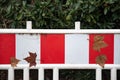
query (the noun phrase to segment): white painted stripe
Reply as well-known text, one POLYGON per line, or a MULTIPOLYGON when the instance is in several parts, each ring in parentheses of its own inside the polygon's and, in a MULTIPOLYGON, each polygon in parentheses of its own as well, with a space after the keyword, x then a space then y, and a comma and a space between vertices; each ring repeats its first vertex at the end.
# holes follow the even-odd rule
POLYGON ((120 64, 120 34, 115 34, 114 37, 114 64, 120 64))
POLYGON ((89 62, 89 41, 88 38, 89 40, 89 35, 85 34, 65 34, 65 63, 70 64, 88 64, 89 62))
POLYGON ((36 51, 37 57, 37 63, 40 63, 40 35, 35 35, 25 34, 21 35, 23 34, 16 34, 16 58, 24 61, 20 61, 20 63, 28 63, 24 60, 22 59, 25 58, 29 56, 29 52, 31 52, 35 53, 36 51))

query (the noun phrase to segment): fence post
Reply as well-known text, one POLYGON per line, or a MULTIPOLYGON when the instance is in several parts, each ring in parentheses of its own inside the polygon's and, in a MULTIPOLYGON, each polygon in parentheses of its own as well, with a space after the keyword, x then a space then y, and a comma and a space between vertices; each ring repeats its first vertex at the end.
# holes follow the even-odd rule
POLYGON ((24 68, 24 73, 23 80, 29 80, 29 68, 24 68))
POLYGON ((27 21, 26 24, 26 26, 28 30, 31 29, 32 29, 32 21, 27 21))
POLYGON ((14 67, 13 69, 12 67, 8 69, 8 80, 14 80, 14 67))
POLYGON ((81 22, 77 21, 75 23, 75 30, 80 30, 80 23, 81 22))
POLYGON ((102 80, 102 73, 100 68, 97 68, 96 71, 96 80, 102 80))
POLYGON ((59 80, 59 72, 58 68, 54 67, 56 68, 53 68, 53 80, 59 80))
POLYGON ((44 68, 39 68, 38 71, 39 71, 38 74, 38 80, 44 80, 44 68))
POLYGON ((111 80, 117 80, 117 75, 116 68, 112 68, 111 71, 111 80))

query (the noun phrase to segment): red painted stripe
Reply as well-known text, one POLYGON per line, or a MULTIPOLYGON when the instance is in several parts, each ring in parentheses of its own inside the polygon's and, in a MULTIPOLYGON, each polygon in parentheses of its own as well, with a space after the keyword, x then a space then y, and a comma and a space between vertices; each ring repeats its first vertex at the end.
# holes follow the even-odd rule
POLYGON ((15 34, 0 34, 0 64, 9 64, 10 62, 10 57, 15 57, 15 34))
POLYGON ((113 64, 114 60, 114 34, 90 34, 90 38, 89 42, 90 40, 89 45, 89 63, 95 63, 95 59, 98 55, 103 54, 105 54, 107 56, 107 60, 106 63, 109 64, 113 64), (95 35, 99 35, 104 36, 104 41, 109 45, 107 47, 103 48, 102 47, 100 52, 93 50, 92 46, 93 48, 94 38, 95 35))
POLYGON ((60 63, 64 63, 64 34, 42 34, 41 37, 41 62, 42 64, 51 63, 49 64, 55 63, 53 64, 60 63))

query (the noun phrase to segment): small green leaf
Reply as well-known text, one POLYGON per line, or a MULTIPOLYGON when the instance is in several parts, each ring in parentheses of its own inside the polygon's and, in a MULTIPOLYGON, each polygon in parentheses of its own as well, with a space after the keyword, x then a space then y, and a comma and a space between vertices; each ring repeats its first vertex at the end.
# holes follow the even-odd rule
POLYGON ((75 11, 76 10, 80 7, 80 3, 77 3, 75 7, 75 11))
POLYGON ((26 1, 23 1, 23 7, 27 6, 26 5, 26 1))
POLYGON ((106 7, 104 10, 104 15, 106 15, 108 10, 107 9, 106 7))
POLYGON ((86 20, 89 22, 91 22, 91 19, 89 15, 86 17, 86 20))
POLYGON ((71 0, 67 0, 66 4, 67 6, 71 4, 71 0))
POLYGON ((89 6, 89 13, 93 12, 96 8, 93 6, 89 6))
POLYGON ((19 20, 21 20, 23 15, 21 14, 19 14, 16 19, 19 20))
POLYGON ((7 14, 10 14, 11 10, 11 7, 13 6, 9 5, 7 9, 7 14))
POLYGON ((72 19, 72 15, 68 14, 70 15, 67 15, 66 20, 69 21, 72 19))

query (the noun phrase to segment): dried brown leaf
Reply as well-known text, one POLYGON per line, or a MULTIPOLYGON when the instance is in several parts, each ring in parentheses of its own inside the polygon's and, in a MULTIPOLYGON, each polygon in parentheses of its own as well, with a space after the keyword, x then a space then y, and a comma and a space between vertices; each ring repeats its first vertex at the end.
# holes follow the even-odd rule
POLYGON ((20 60, 17 59, 13 57, 10 58, 11 66, 13 67, 17 67, 17 65, 20 60))
POLYGON ((96 57, 96 63, 99 64, 103 69, 105 64, 105 63, 107 59, 108 58, 104 55, 102 54, 96 57))
POLYGON ((104 48, 108 46, 105 42, 104 40, 103 42, 104 38, 105 37, 98 35, 97 34, 94 38, 93 48, 95 51, 99 51, 100 53, 101 48, 104 48))
POLYGON ((30 66, 36 66, 36 60, 37 54, 35 53, 29 52, 29 55, 31 55, 23 59, 25 60, 29 63, 31 64, 28 66, 32 67, 30 66))

